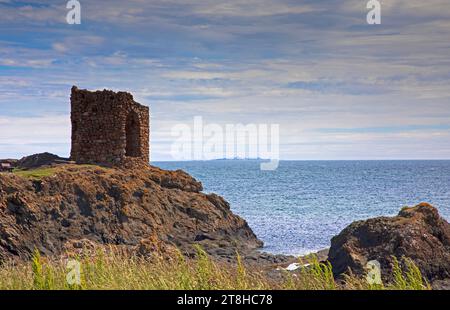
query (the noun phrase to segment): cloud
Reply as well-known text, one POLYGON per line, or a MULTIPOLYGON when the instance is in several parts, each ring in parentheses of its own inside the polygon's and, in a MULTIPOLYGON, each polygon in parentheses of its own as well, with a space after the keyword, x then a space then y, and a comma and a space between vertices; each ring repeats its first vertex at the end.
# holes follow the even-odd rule
POLYGON ((54 116, 50 115, 49 116, 31 117, 0 117, 0 140, 4 143, 12 144, 13 143, 23 144, 40 143, 66 143, 70 135, 69 131, 70 125, 70 118, 66 115, 58 115, 54 116), (38 127, 39 131, 35 129, 38 127))
POLYGON ((29 0, 25 2, 10 0, 12 1, 4 1, 0 2, 0 11, 2 18, 0 21, 1 24, 6 24, 10 26, 16 24, 23 24, 25 23, 29 25, 48 25, 65 22, 65 5, 58 5, 51 1, 41 1, 29 0))
POLYGON ((281 127, 282 156, 289 158, 399 158, 412 156, 413 145, 427 145, 414 155, 423 158, 449 157, 448 128, 435 126, 447 125, 450 75, 449 42, 443 39, 450 36, 450 2, 443 0, 422 1, 416 0, 382 1, 382 26, 370 26, 365 23, 366 2, 358 0, 299 1, 285 0, 176 1, 172 0, 82 1, 82 25, 67 25, 65 3, 58 4, 53 1, 29 0, 25 2, 0 0, 1 25, 0 32, 0 119, 16 120, 1 126, 0 144, 31 145, 40 149, 52 142, 66 146, 54 146, 58 152, 67 152, 69 138, 67 134, 70 87, 75 84, 83 88, 131 91, 137 100, 150 106, 152 118, 152 147, 160 160, 170 153, 170 129, 173 124, 190 122, 195 115, 202 115, 207 122, 224 123, 279 123, 281 127), (393 132, 369 132, 368 128, 399 128, 393 132), (56 119, 67 118, 63 123, 53 123, 46 116, 56 119), (42 128, 42 135, 36 135, 30 128, 42 128), (54 125, 59 131, 49 130, 54 125), (413 131, 411 126, 421 126, 413 131))

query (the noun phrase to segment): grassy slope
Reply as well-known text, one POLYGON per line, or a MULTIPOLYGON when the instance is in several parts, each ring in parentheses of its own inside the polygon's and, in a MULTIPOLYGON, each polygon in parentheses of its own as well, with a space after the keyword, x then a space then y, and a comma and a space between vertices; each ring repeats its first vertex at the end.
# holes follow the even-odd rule
POLYGON ((13 171, 13 173, 19 176, 26 178, 37 179, 41 179, 41 178, 53 175, 56 171, 56 168, 51 167, 53 168, 42 168, 31 170, 23 170, 17 169, 13 171))
MULTIPOLYGON (((46 167, 28 170, 16 169, 13 172, 14 174, 24 178, 27 178, 35 180, 39 180, 45 177, 48 177, 53 175, 59 171, 60 171, 61 167, 55 166, 57 167, 46 167)), ((83 164, 85 165, 73 165, 74 169, 93 168, 93 167, 97 168, 101 168, 99 166, 93 165, 83 164)), ((67 167, 71 167, 71 165, 64 165, 67 167)), ((102 168, 100 169, 104 169, 106 168, 102 168)))

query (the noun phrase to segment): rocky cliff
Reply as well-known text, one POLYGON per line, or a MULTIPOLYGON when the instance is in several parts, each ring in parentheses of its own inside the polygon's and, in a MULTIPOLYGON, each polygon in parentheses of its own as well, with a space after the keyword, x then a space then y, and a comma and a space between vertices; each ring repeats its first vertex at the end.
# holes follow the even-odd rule
POLYGON ((47 255, 59 255, 71 248, 81 247, 86 243, 101 245, 116 245, 139 253, 151 251, 155 240, 164 245, 175 247, 188 254, 193 251, 192 244, 197 243, 203 246, 208 252, 225 257, 232 255, 237 248, 242 253, 263 246, 244 220, 231 212, 229 204, 220 196, 213 194, 203 194, 201 183, 182 171, 166 171, 146 165, 126 165, 120 168, 111 168, 87 165, 65 164, 47 168, 44 176, 30 178, 22 175, 11 174, 0 174, 0 261, 12 258, 28 258, 35 248, 47 255))

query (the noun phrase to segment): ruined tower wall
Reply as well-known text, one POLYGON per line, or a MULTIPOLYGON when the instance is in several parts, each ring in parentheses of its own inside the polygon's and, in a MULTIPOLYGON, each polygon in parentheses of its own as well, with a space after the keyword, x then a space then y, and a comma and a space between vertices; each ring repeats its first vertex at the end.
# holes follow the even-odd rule
POLYGON ((108 90, 92 92, 85 90, 80 90, 74 86, 71 95, 72 146, 71 159, 80 163, 117 163, 128 157, 138 158, 149 163, 149 108, 134 101, 131 94, 124 92, 116 93, 108 90))

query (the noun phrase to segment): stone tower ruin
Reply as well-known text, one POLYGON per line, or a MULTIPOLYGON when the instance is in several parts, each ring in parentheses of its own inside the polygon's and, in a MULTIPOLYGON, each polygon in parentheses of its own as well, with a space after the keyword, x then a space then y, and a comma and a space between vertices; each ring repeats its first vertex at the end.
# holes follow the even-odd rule
POLYGON ((149 108, 134 101, 131 93, 121 92, 115 92, 108 90, 91 92, 87 90, 82 90, 73 85, 71 93, 71 108, 72 138, 71 159, 79 163, 118 163, 127 158, 134 158, 149 162, 149 108))

